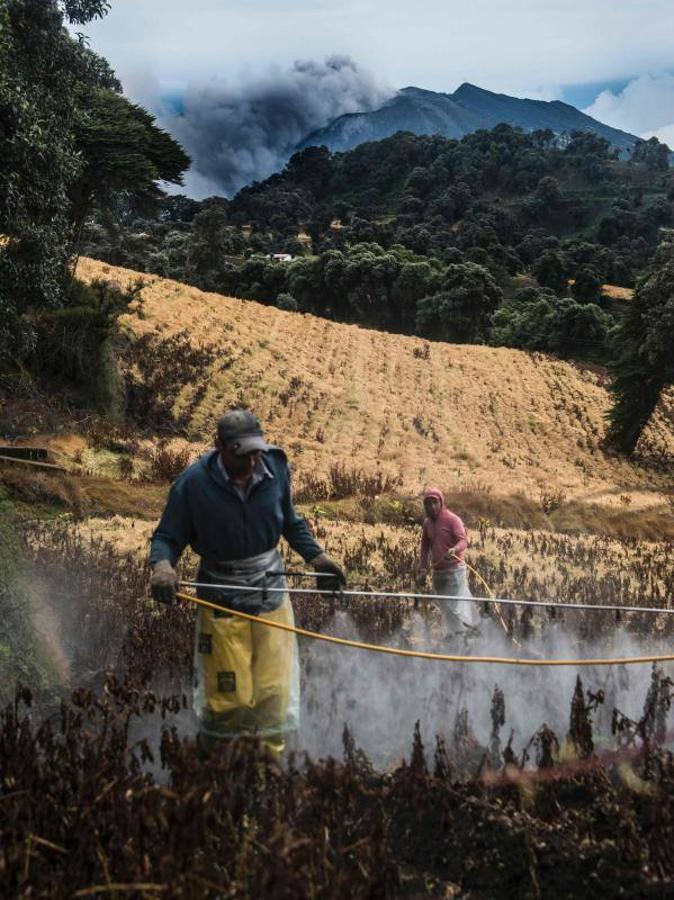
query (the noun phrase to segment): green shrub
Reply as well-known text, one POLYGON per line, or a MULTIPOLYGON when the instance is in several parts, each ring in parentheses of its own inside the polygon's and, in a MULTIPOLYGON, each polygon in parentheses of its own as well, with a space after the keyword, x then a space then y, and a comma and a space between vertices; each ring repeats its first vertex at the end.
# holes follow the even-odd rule
POLYGON ((121 414, 123 389, 115 365, 110 340, 116 319, 140 293, 140 283, 124 291, 104 281, 95 281, 89 286, 76 279, 71 283, 65 307, 42 311, 32 317, 36 338, 35 345, 28 364, 35 374, 54 380, 64 387, 73 389, 80 394, 84 403, 92 406, 102 413, 117 417, 121 414))
POLYGON ((610 355, 610 330, 614 323, 611 316, 592 303, 579 303, 574 299, 557 297, 550 290, 527 288, 517 293, 515 298, 498 309, 493 316, 489 340, 491 345, 554 353, 564 358, 582 358, 598 362, 604 362, 610 355))

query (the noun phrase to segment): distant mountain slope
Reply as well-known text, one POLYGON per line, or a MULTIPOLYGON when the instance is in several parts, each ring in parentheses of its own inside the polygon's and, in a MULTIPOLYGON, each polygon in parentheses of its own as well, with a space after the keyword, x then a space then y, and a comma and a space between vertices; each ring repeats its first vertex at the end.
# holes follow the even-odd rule
MULTIPOLYGON (((607 455, 601 447, 609 398, 600 373, 540 354, 480 346, 454 345, 374 331, 199 290, 172 280, 137 273, 86 258, 79 260, 78 273, 86 282, 101 278, 126 287, 141 279, 147 286, 120 322, 123 335, 150 335, 158 341, 186 330, 194 347, 214 344, 231 352, 230 364, 223 366, 221 358, 209 364, 204 391, 190 382, 166 399, 180 409, 192 406, 188 429, 195 444, 210 443, 218 415, 229 405, 242 401, 254 407, 267 426, 270 438, 286 448, 300 471, 323 476, 336 461, 371 472, 377 466, 402 476, 404 490, 417 491, 427 482, 454 488, 472 486, 502 494, 524 493, 536 501, 542 489, 619 506, 620 493, 629 493, 634 508, 648 502, 662 503, 667 476, 607 455)), ((674 453, 674 437, 664 411, 655 416, 645 432, 651 447, 665 455, 674 453)))
POLYGON ((516 98, 492 92, 464 82, 452 95, 410 87, 404 88, 377 111, 343 115, 311 134, 301 143, 300 147, 326 145, 333 151, 349 150, 364 142, 383 139, 399 131, 407 131, 417 134, 438 134, 450 138, 459 138, 479 129, 490 129, 503 122, 530 131, 541 129, 550 129, 557 134, 570 133, 574 130, 589 131, 599 134, 623 154, 631 152, 637 137, 610 127, 584 114, 571 105, 558 101, 551 102, 516 98))

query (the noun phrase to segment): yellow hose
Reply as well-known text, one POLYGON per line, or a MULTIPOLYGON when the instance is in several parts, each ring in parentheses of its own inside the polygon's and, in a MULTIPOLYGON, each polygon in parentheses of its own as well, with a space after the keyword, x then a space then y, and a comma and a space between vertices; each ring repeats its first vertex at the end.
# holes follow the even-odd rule
MULTIPOLYGON (((488 663, 508 665, 537 666, 598 666, 664 662, 674 661, 674 654, 616 658, 612 659, 524 659, 504 657, 450 655, 398 649, 326 635, 227 608, 226 612, 230 615, 252 622, 294 633, 300 636, 344 646, 402 657, 414 658, 445 662, 466 663, 488 663)), ((178 593, 177 597, 181 600, 199 605, 213 610, 222 611, 223 607, 184 593, 178 593)))
MULTIPOLYGON (((498 604, 494 601, 494 606, 497 618, 506 636, 513 644, 519 648, 521 648, 521 644, 519 642, 514 636, 510 634, 498 604)), ((463 561, 464 565, 482 582, 492 600, 495 600, 495 595, 486 581, 483 577, 477 570, 464 560, 463 561)))

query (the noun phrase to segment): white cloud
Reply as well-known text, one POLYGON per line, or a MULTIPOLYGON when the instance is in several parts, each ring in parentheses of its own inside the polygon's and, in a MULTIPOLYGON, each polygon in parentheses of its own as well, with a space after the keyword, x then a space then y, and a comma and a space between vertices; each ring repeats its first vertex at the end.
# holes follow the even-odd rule
POLYGON ((108 17, 87 27, 93 44, 122 74, 131 65, 147 64, 161 81, 189 81, 214 77, 249 80, 272 62, 284 68, 300 58, 347 54, 392 86, 414 85, 447 92, 466 79, 492 90, 525 93, 537 87, 545 97, 559 84, 607 82, 638 72, 666 69, 671 63, 671 36, 674 29, 674 4, 669 0, 646 0, 618 3, 613 0, 456 0, 326 0, 189 0, 162 0, 114 0, 108 17))
POLYGON ((661 143, 665 143, 670 149, 674 149, 674 124, 673 124, 651 132, 646 132, 641 136, 646 139, 652 137, 656 137, 661 143))
POLYGON ((671 142, 674 125, 674 74, 664 72, 655 74, 644 74, 630 81, 622 91, 615 93, 607 90, 601 93, 590 107, 583 111, 609 125, 644 136, 658 135, 662 133, 669 133, 671 142))

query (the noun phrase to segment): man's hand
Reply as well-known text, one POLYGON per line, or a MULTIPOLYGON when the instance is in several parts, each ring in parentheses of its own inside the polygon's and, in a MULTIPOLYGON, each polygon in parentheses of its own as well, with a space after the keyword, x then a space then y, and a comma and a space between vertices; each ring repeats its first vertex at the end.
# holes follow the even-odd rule
POLYGON ((309 561, 315 571, 322 574, 332 576, 330 577, 319 577, 316 579, 317 583, 317 590, 338 591, 346 587, 347 583, 345 574, 341 567, 336 563, 325 553, 321 553, 309 561))
POLYGON ((171 606, 176 603, 176 593, 178 586, 178 577, 176 572, 168 560, 161 560, 154 566, 150 583, 152 595, 155 601, 171 606))

